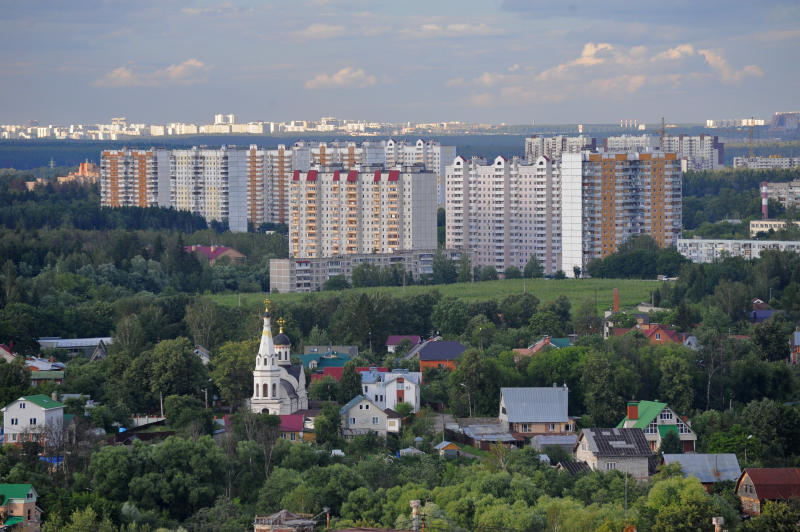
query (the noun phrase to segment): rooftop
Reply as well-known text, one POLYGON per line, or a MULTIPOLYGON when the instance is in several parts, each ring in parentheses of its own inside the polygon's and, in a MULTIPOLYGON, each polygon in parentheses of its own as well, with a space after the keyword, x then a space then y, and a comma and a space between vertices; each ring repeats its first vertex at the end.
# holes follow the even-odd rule
POLYGON ((431 341, 424 345, 419 352, 419 360, 424 361, 451 360, 458 359, 466 349, 464 345, 457 341, 431 341))
POLYGON ((643 430, 639 428, 596 428, 594 429, 583 429, 582 434, 586 440, 590 451, 599 456, 642 457, 649 457, 652 453, 651 447, 645 438, 643 430))
POLYGON ((663 454, 664 464, 669 465, 676 464, 680 465, 685 477, 692 476, 696 477, 703 483, 710 483, 722 481, 737 481, 741 474, 741 470, 736 455, 732 453, 718 454, 687 453, 683 454, 663 454))
POLYGON ((539 387, 501 388, 501 400, 506 410, 508 421, 513 423, 520 422, 568 422, 568 388, 556 386, 557 387, 539 387))

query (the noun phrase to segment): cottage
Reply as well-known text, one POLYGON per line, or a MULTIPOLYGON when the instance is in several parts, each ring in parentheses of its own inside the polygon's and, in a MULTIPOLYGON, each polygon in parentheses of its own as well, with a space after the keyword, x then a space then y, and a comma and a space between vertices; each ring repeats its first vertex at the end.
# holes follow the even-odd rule
POLYGON ((420 395, 420 389, 422 378, 422 373, 398 369, 391 371, 380 371, 376 368, 370 368, 369 371, 361 371, 363 394, 369 397, 381 408, 390 408, 394 410, 399 403, 406 403, 411 406, 413 412, 417 412, 421 406, 420 395))
POLYGON ((327 368, 343 368, 352 358, 347 352, 331 351, 303 354, 298 357, 305 369, 317 370, 327 368))
POLYGON ((398 413, 390 409, 382 409, 370 399, 362 395, 358 395, 340 409, 341 423, 343 436, 349 439, 357 435, 374 432, 385 438, 388 433, 399 433, 401 426, 401 418, 398 413))
POLYGON ((560 349, 572 346, 572 342, 569 337, 559 338, 552 338, 546 335, 534 343, 526 348, 519 348, 513 349, 515 361, 518 362, 523 357, 527 357, 548 349, 560 349))
POLYGON ((591 470, 599 471, 618 470, 630 475, 636 480, 645 481, 649 478, 649 458, 652 454, 650 446, 646 439, 642 430, 638 428, 598 428, 594 429, 582 429, 573 451, 576 460, 587 463, 591 470))
POLYGON ((454 370, 458 359, 466 349, 464 345, 456 341, 432 341, 427 343, 419 350, 420 370, 422 373, 426 369, 444 368, 450 370, 454 370))
POLYGON ((64 416, 64 404, 51 398, 47 395, 39 394, 21 397, 0 409, 3 415, 3 443, 17 444, 27 440, 36 440, 46 445, 48 438, 61 438, 71 419, 72 415, 64 416))
POLYGON ((13 352, 12 348, 5 344, 0 344, 0 359, 4 359, 7 363, 11 363, 16 360, 16 356, 13 352))
POLYGON ((41 518, 42 510, 36 506, 38 494, 31 484, 0 484, 0 530, 6 530, 6 527, 23 532, 39 532, 41 524, 41 518))
POLYGON ((738 479, 736 491, 741 500, 743 511, 750 515, 757 515, 761 513, 763 503, 767 501, 781 501, 800 497, 800 468, 746 468, 738 479))
POLYGON ((440 457, 456 457, 460 455, 461 451, 461 447, 460 447, 454 443, 447 441, 443 441, 433 447, 438 452, 440 457))
POLYGON ((725 481, 737 481, 741 475, 741 472, 736 455, 732 453, 716 454, 688 453, 686 454, 664 454, 662 458, 665 465, 671 465, 676 464, 680 466, 684 477, 692 476, 697 478, 710 493, 714 483, 725 481))
POLYGON ((226 246, 204 246, 192 245, 183 247, 187 253, 193 253, 202 258, 208 261, 210 266, 214 266, 216 262, 227 258, 231 264, 244 264, 246 260, 246 256, 234 249, 226 246))
POLYGON ((549 448, 559 448, 566 452, 571 454, 577 440, 577 434, 571 434, 569 435, 537 435, 531 438, 531 446, 538 451, 545 451, 549 448))
POLYGON ((69 356, 73 357, 78 355, 82 355, 90 358, 105 357, 107 347, 113 343, 113 339, 109 337, 75 338, 47 337, 43 337, 37 339, 41 349, 52 349, 64 352, 69 356), (102 350, 101 354, 97 354, 98 349, 102 350))
POLYGON ((408 341, 412 347, 418 345, 421 341, 420 335, 391 335, 387 338, 386 345, 387 352, 391 353, 395 353, 398 346, 404 341, 408 341))
POLYGON ((692 430, 687 420, 680 417, 664 403, 655 401, 632 401, 628 403, 626 417, 618 424, 618 428, 639 428, 643 430, 653 452, 660 448, 663 437, 669 432, 673 432, 681 442, 683 452, 691 452, 695 450, 696 435, 692 430))
POLYGON ((574 425, 568 417, 568 389, 565 385, 561 387, 555 386, 551 387, 501 388, 499 419, 509 432, 528 437, 538 434, 569 434, 574 432, 574 425))
POLYGON ((315 520, 284 510, 282 510, 274 514, 267 516, 262 516, 256 515, 254 518, 254 532, 313 532, 316 525, 315 520))

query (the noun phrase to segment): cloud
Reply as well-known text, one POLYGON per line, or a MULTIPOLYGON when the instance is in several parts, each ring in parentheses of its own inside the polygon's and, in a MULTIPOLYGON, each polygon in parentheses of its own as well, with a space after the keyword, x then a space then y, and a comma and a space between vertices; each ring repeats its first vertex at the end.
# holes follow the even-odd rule
POLYGON ((137 72, 128 66, 118 67, 93 82, 93 85, 101 87, 128 87, 141 86, 154 87, 172 85, 194 85, 206 81, 208 74, 212 67, 192 57, 184 62, 150 72, 137 72))
POLYGON ((216 6, 212 6, 199 8, 182 8, 181 13, 192 16, 215 15, 225 15, 238 14, 242 12, 242 9, 233 5, 229 2, 225 2, 216 6))
POLYGON ((588 67, 599 65, 605 62, 607 58, 598 54, 605 52, 610 52, 615 49, 611 44, 605 43, 599 43, 595 44, 590 42, 585 44, 579 57, 541 72, 539 78, 544 80, 553 77, 557 77, 562 75, 575 66, 588 67))
POLYGON ((364 88, 376 85, 377 80, 376 76, 366 74, 363 69, 356 69, 352 67, 346 67, 331 75, 325 74, 319 74, 305 83, 305 88, 310 89, 343 88, 364 88))
POLYGON ((455 77, 457 78, 453 78, 446 81, 445 86, 451 88, 464 86, 465 82, 464 78, 462 77, 455 77))
POLYGON ((676 60, 686 56, 692 56, 695 52, 694 47, 690 44, 682 44, 662 52, 653 57, 653 60, 676 60))
POLYGON ((755 77, 763 77, 763 70, 758 65, 747 65, 742 70, 736 71, 732 68, 724 57, 718 53, 707 49, 697 51, 698 54, 703 56, 706 62, 712 69, 718 73, 723 81, 729 83, 737 83, 741 81, 746 77, 750 76, 755 77))
POLYGON ((346 34, 346 27, 339 25, 330 25, 318 23, 314 23, 304 29, 298 31, 292 32, 293 36, 299 39, 306 40, 327 39, 339 37, 346 34))
POLYGON ((485 23, 474 24, 464 23, 438 24, 428 23, 400 30, 399 33, 416 38, 457 37, 467 37, 488 36, 501 35, 506 32, 499 28, 491 26, 485 23))

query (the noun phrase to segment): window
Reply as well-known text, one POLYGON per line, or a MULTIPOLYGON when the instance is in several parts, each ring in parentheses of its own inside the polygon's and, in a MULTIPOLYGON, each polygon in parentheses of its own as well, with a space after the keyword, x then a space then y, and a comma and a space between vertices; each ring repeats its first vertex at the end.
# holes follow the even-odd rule
POLYGON ((673 419, 672 412, 666 409, 661 412, 659 416, 662 421, 667 421, 667 420, 671 421, 673 419))
POLYGON ((18 419, 16 418, 12 418, 11 421, 11 425, 18 425, 18 419))
POLYGON ((21 410, 26 408, 26 404, 25 402, 21 402, 19 406, 21 410))
POLYGON ((586 444, 584 441, 581 445, 581 447, 582 451, 586 451, 586 444))
POLYGON ((353 426, 356 422, 356 418, 350 418, 350 422, 353 426))
POLYGON ((548 431, 555 431, 555 423, 549 423, 548 426, 548 431))
POLYGON ((364 386, 364 393, 366 394, 368 391, 368 386, 364 386))
POLYGON ((521 425, 521 432, 528 433, 526 432, 530 432, 529 425, 526 423, 522 424, 521 425))
POLYGON ((372 423, 373 425, 377 425, 379 421, 379 418, 377 417, 373 417, 372 419, 372 423))
POLYGON ((273 398, 276 398, 277 396, 277 385, 278 384, 274 383, 272 385, 272 394, 273 398))
POLYGON ((364 405, 362 404, 360 404, 359 407, 360 410, 363 410, 364 405))
POLYGON ((617 466, 616 462, 607 462, 606 465, 606 469, 609 470, 613 470, 617 468, 617 466))
POLYGON ((290 433, 290 440, 292 441, 296 441, 296 434, 294 433, 290 433))
POLYGON ((36 425, 37 418, 30 418, 29 423, 31 425, 36 425))
POLYGON ((366 404, 365 407, 366 410, 369 410, 370 409, 370 405, 368 404, 366 404))

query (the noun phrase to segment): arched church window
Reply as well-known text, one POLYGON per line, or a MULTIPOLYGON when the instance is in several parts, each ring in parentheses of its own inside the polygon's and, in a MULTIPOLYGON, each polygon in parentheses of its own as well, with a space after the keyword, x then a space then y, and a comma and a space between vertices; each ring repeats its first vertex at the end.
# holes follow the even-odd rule
POLYGON ((263 384, 263 389, 262 396, 266 398, 269 397, 269 393, 268 384, 266 383, 263 384))
POLYGON ((259 389, 257 382, 255 385, 255 389, 254 393, 255 397, 258 397, 259 389))
POLYGON ((278 384, 274 383, 272 385, 272 391, 273 397, 277 397, 277 385, 278 384))

